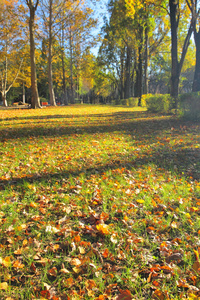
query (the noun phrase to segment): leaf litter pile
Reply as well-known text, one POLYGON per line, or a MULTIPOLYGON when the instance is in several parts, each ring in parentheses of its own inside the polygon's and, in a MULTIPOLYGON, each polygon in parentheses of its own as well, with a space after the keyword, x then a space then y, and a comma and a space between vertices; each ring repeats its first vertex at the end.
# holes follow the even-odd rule
POLYGON ((13 300, 22 299, 26 300, 103 299, 127 300, 160 299, 200 299, 200 157, 200 124, 178 119, 173 116, 158 116, 130 108, 102 106, 73 106, 64 108, 59 107, 40 110, 0 110, 0 117, 0 272, 0 299, 13 300))

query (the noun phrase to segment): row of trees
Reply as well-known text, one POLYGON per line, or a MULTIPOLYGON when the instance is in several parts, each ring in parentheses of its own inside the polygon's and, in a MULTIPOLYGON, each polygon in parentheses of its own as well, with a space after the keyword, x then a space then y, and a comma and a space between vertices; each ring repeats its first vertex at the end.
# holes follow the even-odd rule
MULTIPOLYGON (((200 56, 199 41, 200 37, 199 28, 199 7, 200 1, 196 0, 137 0, 112 0, 109 2, 110 18, 104 27, 105 37, 100 49, 101 61, 111 70, 118 74, 117 86, 121 98, 128 98, 132 96, 139 97, 141 100, 141 95, 149 92, 169 92, 176 100, 178 95, 182 69, 184 71, 185 83, 188 83, 192 71, 194 71, 193 83, 189 90, 196 91, 200 91, 200 56), (194 42, 190 39, 194 34, 194 42), (196 60, 194 54, 196 46, 196 60), (155 89, 155 82, 157 86, 155 89), (188 50, 190 44, 190 49, 188 50)), ((187 84, 184 90, 188 89, 187 84)))
POLYGON ((108 19, 104 19, 104 25, 101 31, 100 40, 93 36, 97 21, 90 6, 81 0, 16 0, 12 1, 0 0, 0 64, 1 92, 3 104, 7 105, 6 95, 9 91, 10 98, 24 90, 29 95, 31 86, 31 106, 35 108, 40 107, 40 97, 48 99, 51 105, 56 105, 56 100, 65 104, 75 103, 75 99, 86 101, 106 101, 136 97, 141 98, 142 94, 150 93, 170 93, 176 99, 180 91, 200 91, 200 41, 199 18, 199 0, 110 0, 108 4, 108 19), (101 43, 97 57, 91 51, 97 41, 101 43))

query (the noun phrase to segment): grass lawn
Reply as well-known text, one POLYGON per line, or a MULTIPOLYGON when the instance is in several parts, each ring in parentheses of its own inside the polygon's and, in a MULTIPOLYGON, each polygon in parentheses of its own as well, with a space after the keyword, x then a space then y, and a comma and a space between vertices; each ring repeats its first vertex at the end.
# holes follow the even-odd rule
POLYGON ((78 105, 66 107, 47 108, 39 110, 0 110, 0 285, 0 299, 13 300, 45 300, 112 299, 118 300, 177 299, 200 299, 200 169, 200 124, 180 120, 173 116, 158 116, 150 114, 141 109, 119 107, 78 105))

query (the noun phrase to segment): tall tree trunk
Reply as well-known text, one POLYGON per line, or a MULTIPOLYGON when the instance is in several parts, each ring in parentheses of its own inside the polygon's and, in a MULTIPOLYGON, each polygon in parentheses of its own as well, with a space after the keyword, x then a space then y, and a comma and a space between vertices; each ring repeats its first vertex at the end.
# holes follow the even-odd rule
POLYGON ((23 81, 23 103, 25 103, 25 85, 23 81))
POLYGON ((56 106, 56 104, 54 92, 53 86, 52 69, 52 8, 52 0, 50 0, 49 3, 49 40, 48 57, 48 77, 49 87, 50 105, 52 106, 56 106))
POLYGON ((67 91, 66 86, 66 82, 65 71, 64 56, 64 50, 62 50, 62 58, 61 56, 62 62, 62 80, 63 86, 62 84, 63 92, 63 96, 64 104, 67 105, 68 105, 67 91))
POLYGON ((74 104, 75 102, 74 95, 74 91, 73 76, 73 55, 72 42, 72 38, 71 27, 70 30, 69 42, 70 48, 70 81, 71 97, 71 103, 74 104))
POLYGON ((194 32, 195 41, 196 51, 196 61, 194 77, 192 89, 193 92, 197 92, 200 91, 200 29, 198 32, 194 32))
POLYGON ((9 106, 8 105, 6 97, 6 92, 4 91, 2 92, 2 96, 3 106, 5 107, 9 106))
POLYGON ((32 1, 29 1, 28 4, 30 11, 29 25, 30 41, 30 50, 31 68, 31 89, 32 93, 31 98, 31 107, 34 108, 41 108, 40 103, 38 92, 37 83, 36 69, 35 56, 35 49, 34 32, 34 28, 35 12, 37 5, 36 7, 32 5, 32 1))
POLYGON ((170 93, 171 95, 174 99, 176 108, 177 108, 177 104, 179 89, 179 81, 182 68, 184 61, 189 45, 193 29, 192 22, 192 20, 184 41, 184 43, 181 55, 180 62, 178 60, 178 36, 177 31, 178 33, 179 17, 179 0, 169 0, 170 13, 171 35, 171 59, 172 63, 171 72, 171 89, 170 93))
POLYGON ((120 99, 124 99, 124 56, 125 48, 123 48, 122 50, 121 48, 120 61, 120 99))
POLYGON ((171 70, 171 91, 170 93, 173 98, 177 101, 178 94, 179 80, 179 72, 178 53, 178 40, 177 35, 179 20, 179 15, 178 11, 179 5, 179 1, 169 0, 170 13, 171 33, 171 59, 172 63, 171 70))
POLYGON ((138 105, 141 106, 142 89, 142 82, 143 74, 142 70, 143 72, 142 63, 142 45, 139 46, 139 50, 138 67, 136 75, 137 73, 137 96, 139 99, 138 105))
POLYGON ((64 25, 62 21, 61 36, 61 46, 62 48, 61 52, 62 68, 62 82, 63 96, 64 104, 67 105, 68 105, 68 101, 66 85, 65 67, 64 58, 64 25))
POLYGON ((146 23, 145 32, 145 43, 144 58, 144 89, 143 93, 146 94, 148 93, 148 72, 147 74, 148 66, 148 56, 149 58, 148 51, 148 27, 146 23))
POLYGON ((127 99, 131 97, 131 73, 130 75, 131 71, 131 63, 132 59, 131 54, 132 50, 130 46, 127 46, 126 62, 125 65, 125 78, 124 89, 124 93, 125 99, 127 99))

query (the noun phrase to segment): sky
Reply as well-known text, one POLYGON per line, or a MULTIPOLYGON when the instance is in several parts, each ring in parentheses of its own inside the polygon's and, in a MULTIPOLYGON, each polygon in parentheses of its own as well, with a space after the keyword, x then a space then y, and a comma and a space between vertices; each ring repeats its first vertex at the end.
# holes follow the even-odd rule
MULTIPOLYGON (((98 35, 101 31, 101 29, 104 24, 104 17, 107 17, 108 19, 109 13, 108 15, 107 5, 109 0, 103 0, 95 1, 95 4, 94 1, 88 0, 90 6, 94 11, 94 17, 97 18, 98 22, 97 23, 97 27, 93 32, 94 35, 98 35)), ((97 56, 99 47, 100 46, 98 43, 98 45, 92 48, 91 50, 94 55, 97 56)))

